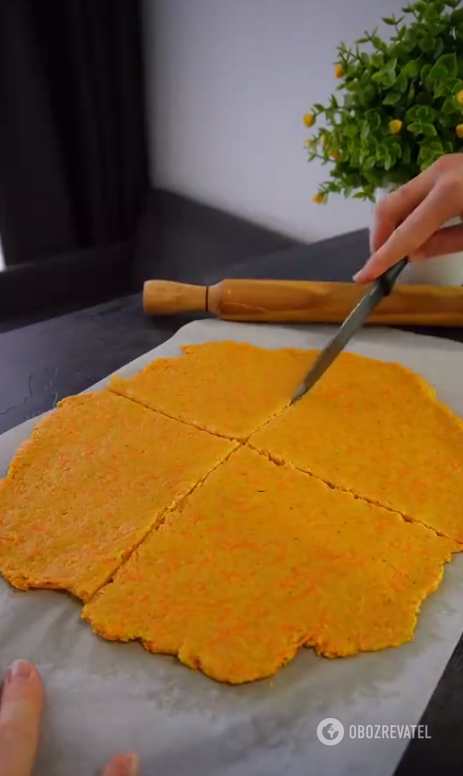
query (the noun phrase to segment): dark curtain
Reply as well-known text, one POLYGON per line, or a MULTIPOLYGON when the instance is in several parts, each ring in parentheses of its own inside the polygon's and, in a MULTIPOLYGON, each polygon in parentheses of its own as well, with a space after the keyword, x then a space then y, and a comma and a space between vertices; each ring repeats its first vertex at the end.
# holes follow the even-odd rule
POLYGON ((63 256, 82 253, 96 262, 100 254, 133 238, 142 199, 148 187, 144 118, 144 94, 141 46, 141 0, 0 0, 0 236, 7 266, 42 263, 63 256))

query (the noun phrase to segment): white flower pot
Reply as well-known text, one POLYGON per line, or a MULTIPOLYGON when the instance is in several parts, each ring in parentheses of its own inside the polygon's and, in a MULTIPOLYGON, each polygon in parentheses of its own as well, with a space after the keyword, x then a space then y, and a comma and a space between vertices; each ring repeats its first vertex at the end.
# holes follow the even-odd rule
MULTIPOLYGON (((419 285, 458 286, 463 285, 463 251, 457 253, 444 255, 417 263, 409 264, 401 274, 397 282, 401 283, 419 285)), ((389 189, 378 189, 376 196, 376 203, 388 195, 389 189)), ((446 223, 445 226, 451 226, 460 224, 463 219, 455 218, 446 223)))

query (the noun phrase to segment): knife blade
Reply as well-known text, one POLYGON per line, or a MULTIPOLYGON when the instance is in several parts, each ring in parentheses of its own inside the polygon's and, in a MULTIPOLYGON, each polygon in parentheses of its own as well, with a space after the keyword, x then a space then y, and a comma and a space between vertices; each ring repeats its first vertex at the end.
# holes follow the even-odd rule
POLYGON ((409 261, 405 258, 387 270, 373 283, 359 302, 348 316, 325 348, 319 355, 292 397, 291 404, 300 399, 314 386, 344 349, 369 316, 382 300, 391 293, 397 279, 409 261))

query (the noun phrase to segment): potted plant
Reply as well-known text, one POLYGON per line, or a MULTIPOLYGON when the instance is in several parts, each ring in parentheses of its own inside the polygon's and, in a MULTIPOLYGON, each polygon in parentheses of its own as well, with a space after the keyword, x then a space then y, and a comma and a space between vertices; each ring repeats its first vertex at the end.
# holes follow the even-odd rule
MULTIPOLYGON (((399 18, 392 16, 382 20, 390 29, 390 38, 382 39, 376 30, 365 34, 349 48, 342 42, 338 47, 334 73, 340 84, 325 106, 317 102, 304 117, 305 126, 313 129, 313 135, 305 141, 309 160, 320 159, 331 168, 328 180, 321 184, 313 200, 318 203, 326 203, 331 196, 340 194, 374 202, 387 191, 409 181, 443 155, 463 151, 463 8, 460 0, 420 0, 402 8, 403 15, 399 18)), ((424 262, 421 269, 422 281, 409 272, 409 280, 416 282, 429 282, 463 283, 463 254, 424 262)))

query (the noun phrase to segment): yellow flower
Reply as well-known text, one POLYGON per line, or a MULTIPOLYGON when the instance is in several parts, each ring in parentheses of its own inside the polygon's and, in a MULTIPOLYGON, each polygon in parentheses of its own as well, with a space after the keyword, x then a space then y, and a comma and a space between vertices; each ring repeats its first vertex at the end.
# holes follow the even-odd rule
POLYGON ((330 157, 335 160, 338 160, 340 157, 340 152, 338 151, 334 151, 330 152, 330 157))
POLYGON ((324 201, 324 196, 321 194, 317 194, 313 196, 313 202, 319 204, 323 203, 324 201))
POLYGON ((394 135, 400 133, 401 130, 403 126, 403 122, 399 119, 394 119, 396 120, 392 120, 389 124, 389 129, 390 133, 394 135))
POLYGON ((335 67, 334 74, 335 72, 335 77, 338 78, 338 79, 343 77, 345 73, 342 65, 340 64, 336 64, 335 67))
POLYGON ((456 128, 456 133, 459 138, 463 138, 463 124, 459 124, 456 128))
POLYGON ((456 98, 459 103, 462 104, 463 104, 463 89, 456 94, 456 98))
POLYGON ((315 122, 315 116, 311 114, 305 114, 303 118, 303 123, 304 121, 305 126, 309 128, 313 126, 315 122))

